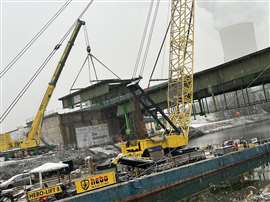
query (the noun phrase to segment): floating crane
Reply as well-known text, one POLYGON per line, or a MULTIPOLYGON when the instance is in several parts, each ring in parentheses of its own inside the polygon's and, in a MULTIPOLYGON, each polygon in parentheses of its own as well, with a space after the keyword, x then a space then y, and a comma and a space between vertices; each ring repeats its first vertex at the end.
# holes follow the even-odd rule
POLYGON ((168 108, 169 116, 166 115, 160 107, 156 105, 154 101, 150 98, 138 84, 139 81, 133 82, 127 86, 133 95, 139 98, 138 100, 148 114, 150 114, 159 125, 164 129, 164 133, 155 135, 144 139, 132 140, 121 144, 122 157, 138 158, 151 156, 151 151, 160 151, 164 154, 168 154, 172 150, 183 148, 188 144, 188 137, 191 118, 193 95, 193 90, 194 42, 194 0, 171 0, 171 7, 170 47, 169 64, 168 95, 168 108), (168 124, 170 128, 160 121, 158 117, 158 112, 168 124))

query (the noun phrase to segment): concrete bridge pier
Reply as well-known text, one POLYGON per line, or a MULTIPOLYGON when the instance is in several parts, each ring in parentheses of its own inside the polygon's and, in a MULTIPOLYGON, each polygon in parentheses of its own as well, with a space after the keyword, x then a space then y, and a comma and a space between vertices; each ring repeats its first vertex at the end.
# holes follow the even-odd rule
POLYGON ((214 92, 211 93, 214 106, 215 113, 217 111, 218 111, 216 102, 215 95, 212 93, 214 92))
POLYGON ((266 91, 265 86, 265 84, 262 85, 265 99, 266 102, 268 102, 266 91))
POLYGON ((235 92, 237 107, 239 108, 240 107, 240 103, 237 90, 235 92))

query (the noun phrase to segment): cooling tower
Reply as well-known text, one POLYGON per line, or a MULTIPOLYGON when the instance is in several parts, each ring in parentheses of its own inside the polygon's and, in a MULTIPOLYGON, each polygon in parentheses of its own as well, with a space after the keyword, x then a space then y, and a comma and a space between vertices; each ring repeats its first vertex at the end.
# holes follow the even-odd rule
POLYGON ((257 51, 257 47, 255 33, 253 23, 238 23, 240 24, 236 24, 220 29, 219 31, 224 53, 224 61, 226 62, 240 57, 251 53, 257 51))

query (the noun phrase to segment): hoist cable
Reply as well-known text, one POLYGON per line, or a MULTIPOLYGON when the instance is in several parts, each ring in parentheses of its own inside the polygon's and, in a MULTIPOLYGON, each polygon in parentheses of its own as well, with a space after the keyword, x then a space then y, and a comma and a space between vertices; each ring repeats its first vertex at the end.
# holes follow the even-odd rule
POLYGON ((2 78, 24 54, 24 53, 28 51, 30 47, 34 44, 34 42, 38 40, 38 39, 47 29, 55 20, 65 9, 71 2, 73 0, 68 0, 47 22, 40 30, 39 32, 34 35, 34 36, 23 48, 8 64, 0 73, 0 78, 2 78))
MULTIPOLYGON (((87 52, 89 51, 89 52, 91 51, 91 47, 90 47, 88 35, 87 28, 86 24, 85 23, 84 30, 84 35, 85 41, 87 52)), ((90 63, 88 55, 86 59, 87 61, 89 78, 89 82, 91 85, 91 68, 90 63)))
POLYGON ((148 39, 146 47, 144 54, 144 55, 141 68, 139 76, 142 77, 143 75, 143 74, 145 67, 148 54, 152 38, 156 20, 158 12, 158 11, 160 0, 158 0, 156 5, 153 18, 149 33, 148 39))
POLYGON ((90 47, 89 37, 86 24, 84 26, 84 35, 86 46, 87 48, 89 46, 90 47))
POLYGON ((122 79, 116 74, 108 67, 103 63, 96 57, 92 54, 91 53, 92 58, 93 58, 98 62, 105 68, 115 76, 119 79, 122 79))
POLYGON ((136 76, 138 68, 141 58, 141 56, 143 49, 145 41, 148 28, 150 20, 150 19, 152 12, 154 0, 152 0, 150 5, 149 8, 147 16, 146 21, 144 28, 143 34, 141 40, 136 61, 134 68, 133 75, 132 73, 132 78, 134 78, 136 76))
POLYGON ((91 61, 93 68, 96 80, 98 80, 98 78, 94 62, 93 61, 92 57, 90 53, 91 52, 91 48, 89 40, 89 35, 87 30, 87 26, 85 24, 84 28, 84 32, 85 42, 87 47, 87 51, 89 55, 89 56, 87 60, 89 71, 89 79, 90 77, 90 61, 91 59, 91 61), (90 59, 89 61, 89 57, 90 59))
MULTIPOLYGON (((11 111, 22 97, 29 88, 33 82, 44 68, 56 52, 60 48, 62 44, 69 34, 74 26, 76 25, 77 19, 74 24, 72 25, 61 39, 59 42, 46 58, 34 74, 30 79, 19 93, 0 117, 0 123, 2 123, 11 111)), ((91 0, 87 5, 80 15, 78 19, 82 17, 83 15, 87 10, 91 4, 92 4, 93 0, 91 0)))

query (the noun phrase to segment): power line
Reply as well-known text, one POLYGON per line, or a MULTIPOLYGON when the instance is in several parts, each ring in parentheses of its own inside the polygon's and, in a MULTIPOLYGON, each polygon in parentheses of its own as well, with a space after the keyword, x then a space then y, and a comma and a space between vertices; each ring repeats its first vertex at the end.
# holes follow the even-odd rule
MULTIPOLYGON (((73 24, 68 30, 65 34, 60 40, 59 42, 50 53, 39 67, 34 74, 26 84, 23 88, 18 94, 1 116, 0 119, 0 123, 2 123, 11 111, 22 97, 29 88, 34 81, 44 68, 51 59, 55 53, 61 46, 64 41, 70 33, 73 27, 74 27, 77 20, 73 23, 73 24)), ((83 11, 81 13, 77 19, 81 18, 86 11, 93 2, 93 0, 91 0, 87 5, 83 11)))
POLYGON ((158 0, 156 6, 154 13, 153 19, 152 22, 150 29, 147 43, 143 59, 141 68, 139 76, 142 77, 145 67, 148 54, 150 46, 153 33, 158 12, 158 11, 160 0, 158 0))
POLYGON ((148 14, 146 19, 146 23, 145 24, 143 33, 140 44, 136 61, 134 68, 133 75, 132 73, 132 78, 134 78, 137 73, 138 68, 141 57, 142 52, 145 41, 148 28, 150 20, 150 19, 152 12, 154 0, 152 0, 150 5, 149 7, 148 14))
POLYGON ((48 63, 58 49, 59 47, 60 46, 56 46, 54 50, 48 55, 44 61, 39 67, 34 74, 26 84, 17 95, 8 107, 1 116, 0 119, 0 123, 2 123, 11 111, 22 97, 29 88, 34 81, 41 72, 45 67, 47 63, 48 63))
POLYGON ((34 43, 47 29, 55 20, 65 9, 71 2, 73 0, 68 0, 47 22, 40 30, 37 34, 34 35, 34 36, 23 48, 8 64, 0 73, 0 78, 2 78, 13 66, 24 54, 24 53, 28 51, 29 49, 34 43))

